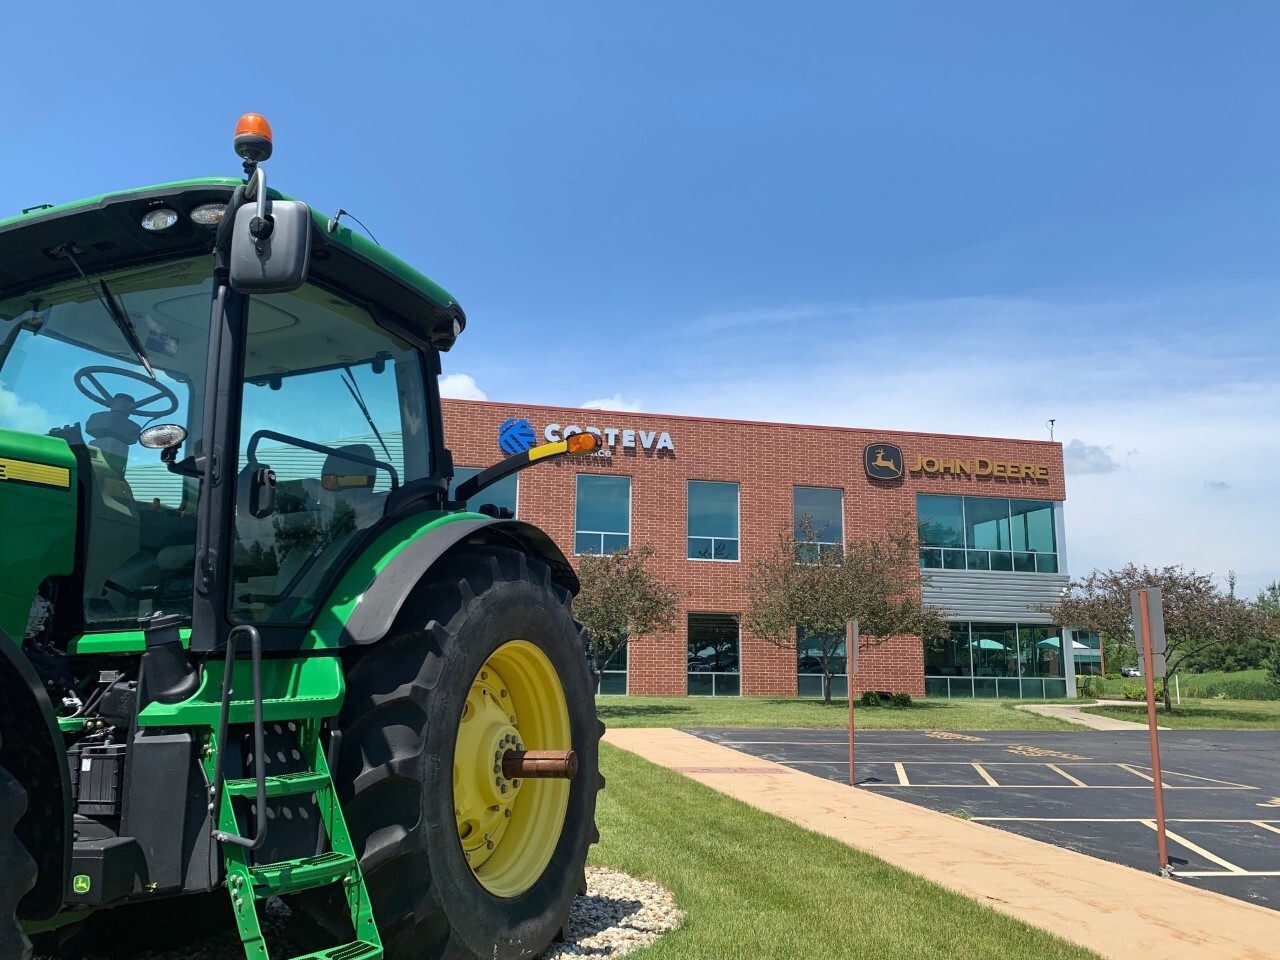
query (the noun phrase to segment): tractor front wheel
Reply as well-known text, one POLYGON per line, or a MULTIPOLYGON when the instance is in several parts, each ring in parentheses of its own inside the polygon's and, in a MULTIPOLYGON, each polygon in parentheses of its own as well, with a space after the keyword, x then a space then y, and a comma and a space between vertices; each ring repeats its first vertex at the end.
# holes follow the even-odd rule
MULTIPOLYGON (((349 672, 336 781, 389 960, 415 958, 509 960, 538 957, 566 926, 570 903, 582 889, 587 848, 594 841, 600 726, 595 714, 593 685, 580 630, 571 617, 568 595, 542 563, 515 550, 473 547, 448 555, 412 599, 405 631, 359 654, 349 672), (506 755, 525 751, 575 752, 579 767, 573 779, 521 777, 506 755)), ((336 901, 312 916, 338 909, 336 901)))
POLYGON ((31 947, 16 917, 18 904, 36 882, 36 864, 16 837, 16 825, 28 808, 25 789, 4 768, 0 766, 0 956, 8 960, 27 960, 31 955, 31 947))

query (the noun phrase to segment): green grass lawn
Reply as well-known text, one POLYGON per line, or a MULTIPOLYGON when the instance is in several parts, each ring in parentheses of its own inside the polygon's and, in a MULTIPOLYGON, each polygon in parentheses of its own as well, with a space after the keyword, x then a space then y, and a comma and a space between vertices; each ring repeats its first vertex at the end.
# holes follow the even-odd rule
MULTIPOLYGON (((1165 713, 1162 706, 1158 708, 1157 721, 1159 725, 1177 729, 1280 729, 1280 701, 1242 700, 1189 700, 1184 697, 1183 705, 1175 705, 1173 713, 1165 713)), ((1144 701, 1129 706, 1083 707, 1083 712, 1124 720, 1146 723, 1146 707, 1144 701)))
POLYGON ((602 841, 593 848, 591 862, 655 880, 673 891, 686 916, 682 927, 634 956, 646 960, 758 960, 796 960, 800 958, 848 958, 930 960, 962 956, 968 960, 1085 960, 1096 955, 846 846, 759 811, 623 751, 603 745, 601 761, 609 785, 600 795, 598 818, 602 841))
MULTIPOLYGON (((744 697, 665 697, 609 696, 596 698, 599 717, 610 727, 676 727, 709 726, 780 728, 847 728, 847 702, 841 699, 828 706, 815 699, 744 697)), ((1045 701, 925 699, 915 701, 909 708, 855 706, 855 724, 860 729, 1035 730, 1077 730, 1081 727, 1013 708, 1013 704, 1045 701)))
MULTIPOLYGON (((1221 692, 1233 699, 1266 700, 1280 700, 1280 687, 1268 683, 1262 669, 1229 672, 1183 673, 1177 676, 1183 698, 1209 698, 1221 692)), ((1143 677, 1102 680, 1104 696, 1117 698, 1121 697, 1123 687, 1130 684, 1144 685, 1143 677)))

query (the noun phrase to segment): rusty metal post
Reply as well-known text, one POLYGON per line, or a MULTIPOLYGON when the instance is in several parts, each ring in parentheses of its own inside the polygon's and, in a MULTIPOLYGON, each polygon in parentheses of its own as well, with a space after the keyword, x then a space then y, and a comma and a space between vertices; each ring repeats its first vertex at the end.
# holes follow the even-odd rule
POLYGON ((526 751, 508 750, 502 756, 502 774, 505 779, 574 779, 578 771, 578 759, 574 751, 526 751))
POLYGON ((1152 761, 1152 770, 1159 864, 1160 873, 1167 876, 1169 872, 1162 779, 1157 728, 1154 686, 1154 666, 1150 630, 1149 593, 1144 589, 1139 591, 1140 628, 1142 644, 1150 746, 1152 761))
POLYGON ((859 625, 857 620, 848 621, 846 639, 846 666, 849 736, 849 786, 855 786, 855 732, 854 709, 854 681, 857 663, 857 650, 859 642, 859 625))

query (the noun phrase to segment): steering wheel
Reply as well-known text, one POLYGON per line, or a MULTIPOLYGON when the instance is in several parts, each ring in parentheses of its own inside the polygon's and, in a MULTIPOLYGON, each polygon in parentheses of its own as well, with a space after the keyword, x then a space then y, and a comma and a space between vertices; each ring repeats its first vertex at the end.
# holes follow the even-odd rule
POLYGON ((128 417, 139 417, 150 419, 166 416, 176 411, 180 401, 173 390, 143 374, 123 368, 104 366, 87 366, 76 371, 73 378, 76 389, 87 398, 115 413, 122 413, 128 417), (154 392, 138 400, 126 393, 113 394, 106 389, 96 377, 104 374, 109 374, 140 382, 154 392), (147 409, 149 405, 158 401, 164 401, 163 408, 147 409))

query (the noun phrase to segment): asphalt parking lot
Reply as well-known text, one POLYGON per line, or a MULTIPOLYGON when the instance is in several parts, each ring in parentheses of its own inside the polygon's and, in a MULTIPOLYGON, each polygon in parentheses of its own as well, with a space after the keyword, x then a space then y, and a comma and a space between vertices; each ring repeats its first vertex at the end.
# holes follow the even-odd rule
MULTIPOLYGON (((1146 871, 1158 871, 1151 764, 1145 728, 1130 732, 904 731, 880 730, 856 734, 856 789, 880 791, 892 797, 1146 871)), ((1161 733, 1161 755, 1169 852, 1175 878, 1280 911, 1280 731, 1170 731, 1161 733)), ((688 733, 751 755, 841 782, 848 780, 848 734, 840 729, 812 730, 685 728, 688 733)))

